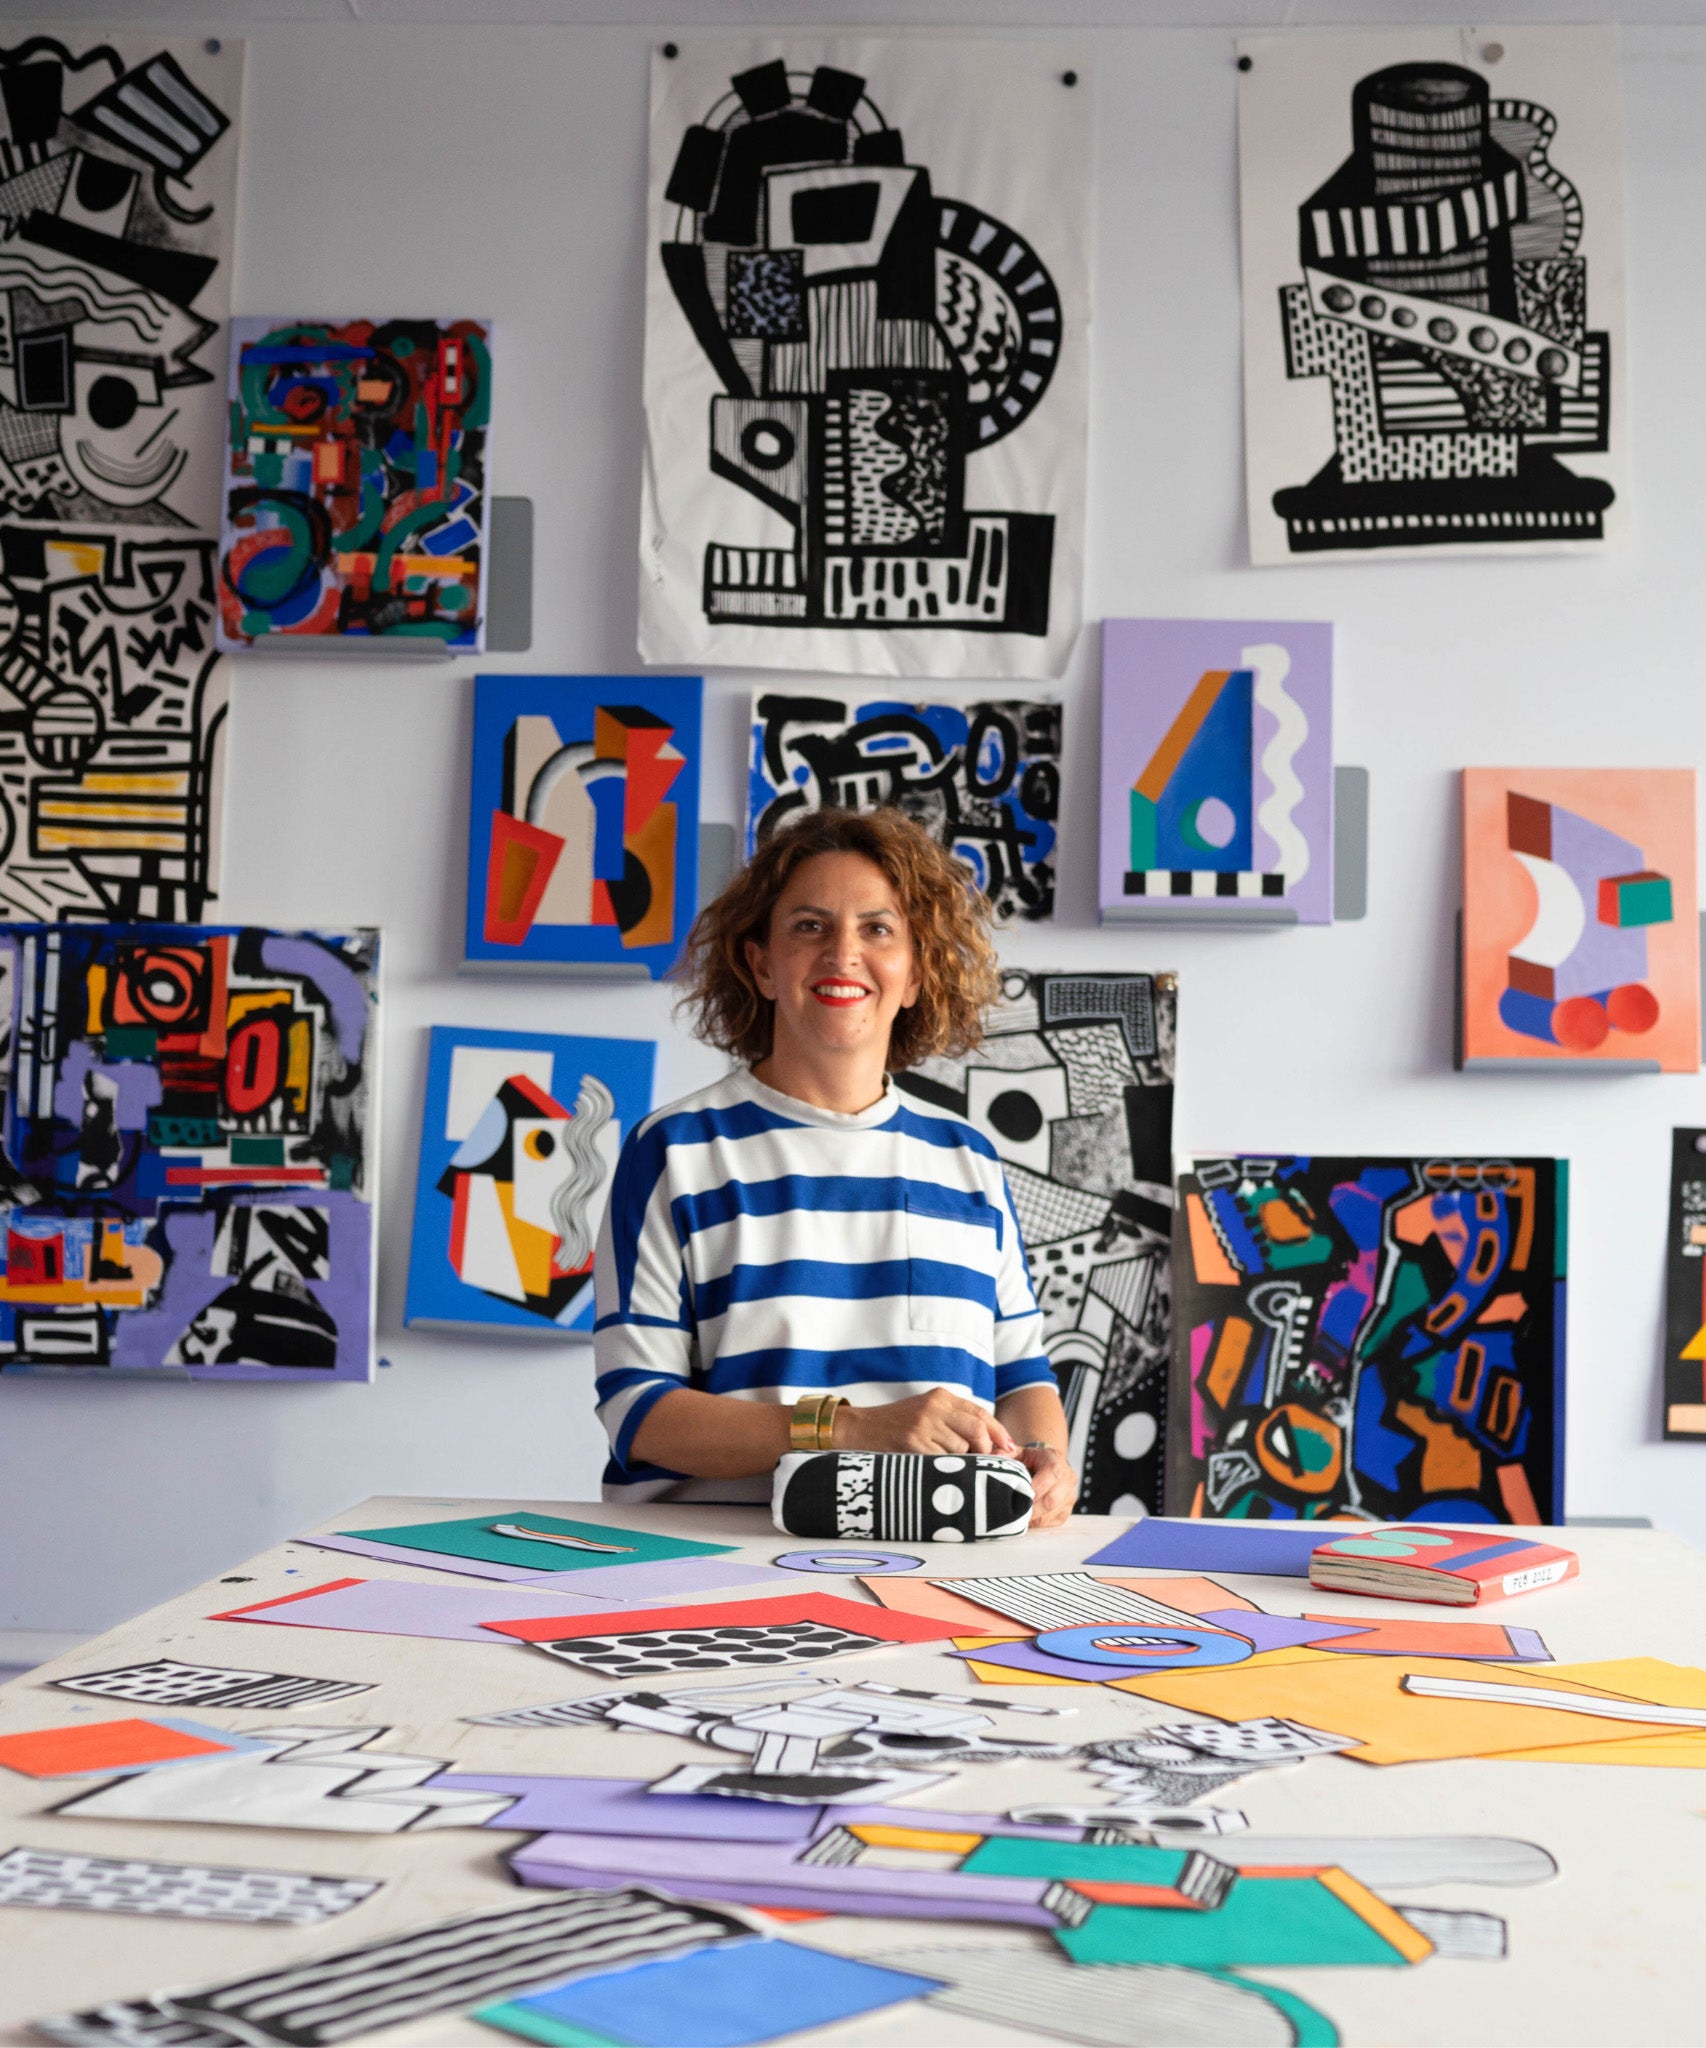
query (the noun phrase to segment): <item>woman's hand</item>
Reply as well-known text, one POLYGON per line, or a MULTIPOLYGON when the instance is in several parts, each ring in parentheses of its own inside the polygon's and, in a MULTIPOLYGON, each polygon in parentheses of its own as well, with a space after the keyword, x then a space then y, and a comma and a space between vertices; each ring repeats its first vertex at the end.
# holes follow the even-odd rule
POLYGON ((1078 1476, 1064 1455, 1049 1445, 1031 1444, 1023 1447, 1018 1454, 1032 1476, 1035 1500, 1029 1526, 1032 1531, 1062 1525, 1072 1512, 1078 1493, 1078 1476))
POLYGON ((985 1410, 950 1389, 936 1388, 928 1393, 891 1403, 863 1406, 844 1405, 835 1412, 832 1434, 834 1448, 860 1451, 965 1454, 980 1453, 1017 1457, 1022 1454, 1008 1431, 985 1410))

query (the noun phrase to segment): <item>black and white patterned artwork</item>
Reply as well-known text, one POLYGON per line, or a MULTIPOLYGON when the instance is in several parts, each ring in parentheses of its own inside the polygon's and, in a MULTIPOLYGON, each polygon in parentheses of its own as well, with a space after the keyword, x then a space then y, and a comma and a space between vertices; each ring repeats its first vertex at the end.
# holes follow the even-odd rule
POLYGON ((798 1621, 624 1632, 535 1643, 534 1647, 560 1659, 608 1676, 627 1679, 678 1671, 777 1666, 878 1646, 880 1638, 863 1636, 832 1625, 803 1619, 798 1621))
POLYGON ((462 2013, 512 1991, 640 1965, 728 1940, 753 1939, 754 1928, 734 1914, 678 1901, 639 1885, 614 1889, 566 1889, 502 1912, 461 1916, 327 1956, 282 1960, 277 1967, 199 1991, 138 1997, 33 2022, 37 2035, 73 2048, 264 2048, 322 2048, 446 2012, 462 2013))
POLYGON ((1003 1161, 1044 1319, 1044 1342, 1066 1405, 1073 1461, 1081 1474, 1079 1508, 1086 1512, 1133 1515, 1160 1511, 1170 1333, 1171 1129, 1176 1030, 1176 978, 1168 973, 1064 974, 1008 969, 985 1043, 961 1061, 933 1059, 895 1077, 900 1090, 963 1117, 989 1138, 1003 1161))
POLYGON ((229 314, 244 44, 236 40, 55 29, 0 35, 0 514, 82 528, 216 529, 224 432, 225 323, 229 314))
POLYGON ((1091 84, 1084 53, 1035 44, 693 35, 653 62, 639 647, 648 663, 768 666, 871 675, 1019 677, 1061 674, 1080 618, 1093 130, 1091 84))
POLYGON ((994 1456, 830 1451, 788 1454, 778 1464, 772 1504, 773 1519, 780 1530, 805 1537, 960 1543, 1020 1534, 1027 1528, 1035 1497, 1029 1473, 1019 1460, 994 1456))
POLYGON ((166 1659, 54 1680, 58 1688, 156 1707, 194 1705, 274 1710, 336 1700, 374 1689, 371 1684, 188 1664, 166 1659))
POLYGON ((1241 41, 1239 83, 1249 524, 1252 561, 1269 565, 1330 555, 1594 549, 1618 538, 1628 512, 1623 320, 1624 241, 1617 33, 1612 27, 1463 29, 1448 27, 1241 41))
POLYGON ((19 1847, 0 1854, 0 1905, 260 1924, 312 1925, 350 1910, 380 1889, 380 1880, 319 1876, 289 1871, 184 1864, 80 1854, 54 1849, 19 1847))

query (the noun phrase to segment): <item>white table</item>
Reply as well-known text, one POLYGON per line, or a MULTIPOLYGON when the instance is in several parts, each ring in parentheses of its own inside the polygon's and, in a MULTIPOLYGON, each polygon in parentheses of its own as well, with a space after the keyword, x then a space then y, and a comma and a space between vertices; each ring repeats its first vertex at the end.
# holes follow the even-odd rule
MULTIPOLYGON (((1506 1961, 1429 1960, 1414 1969, 1326 1968, 1247 1972, 1293 1991, 1336 2022, 1347 2044, 1706 2042, 1706 1999, 1696 1981, 1706 1936, 1706 1772, 1468 1761, 1377 1768, 1330 1756, 1252 1777, 1216 1796, 1264 1835, 1501 1835, 1539 1843, 1558 1861, 1559 1878, 1530 1888, 1440 1885, 1397 1903, 1498 1913, 1510 1926, 1506 1961)), ((465 1772, 653 1777, 715 1754, 696 1742, 600 1729, 471 1727, 460 1717, 607 1689, 604 1681, 528 1648, 223 1623, 212 1612, 352 1575, 466 1585, 444 1574, 285 1543, 0 1690, 0 1733, 147 1712, 121 1702, 51 1689, 50 1679, 160 1657, 377 1683, 376 1691, 284 1715, 320 1726, 383 1724, 396 1731, 383 1745, 441 1757, 465 1772)), ((0 1845, 382 1878, 386 1888, 350 1912, 312 1927, 248 1926, 20 1907, 0 1909, 0 2040, 22 2043, 27 2019, 157 1990, 198 1987, 463 1913, 523 1903, 502 1859, 527 1836, 488 1828, 383 1836, 58 1818, 46 1811, 92 1781, 38 1781, 0 1770, 0 1845)), ((1491 1611, 1542 1633, 1561 1664, 1637 1655, 1706 1667, 1706 1557, 1654 1531, 1582 1529, 1558 1536, 1582 1555, 1582 1578, 1491 1611)), ((1075 1742, 1130 1732, 1178 1713, 1104 1688, 985 1688, 939 1643, 866 1652, 812 1667, 825 1674, 1076 1708, 1062 1722, 1012 1719, 1029 1734, 1058 1729, 1075 1742)), ((794 1547, 758 1509, 660 1508, 614 1511, 572 1502, 373 1498, 327 1522, 328 1531, 514 1509, 633 1524, 739 1546, 756 1563, 794 1547)), ((871 1956, 950 1940, 957 1946, 1051 1946, 1048 1934, 1012 1926, 839 1918, 778 1927, 789 1939, 871 1956)), ((1095 1781, 1069 1765, 972 1766, 908 1808, 997 1812, 1036 1800, 1097 1804, 1095 1781)), ((1075 1568, 1124 1524, 1078 1516, 1063 1529, 966 1550, 933 1549, 925 1569, 938 1576, 1075 1568)), ((817 2042, 1037 2045, 1040 2035, 911 2003, 820 2031, 817 2042)), ((1449 1610, 1310 1593, 1305 1581, 1218 1576, 1271 1612, 1444 1619, 1449 1610)), ((388 2043, 500 2043, 505 2037, 452 2014, 374 2037, 388 2043)), ((277 1716, 207 1707, 182 1711, 219 1728, 253 1732, 277 1716)), ((854 1580, 801 1575, 800 1586, 864 1597, 854 1580)), ((660 1682, 663 1690, 719 1681, 716 1675, 660 1682)))

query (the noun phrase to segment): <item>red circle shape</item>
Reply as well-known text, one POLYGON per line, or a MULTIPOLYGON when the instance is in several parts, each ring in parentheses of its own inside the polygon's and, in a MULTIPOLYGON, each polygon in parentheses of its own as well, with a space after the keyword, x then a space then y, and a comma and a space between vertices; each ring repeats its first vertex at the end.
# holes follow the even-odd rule
POLYGON ((1565 1000, 1554 1007, 1551 1019, 1552 1035, 1560 1045, 1572 1051, 1585 1052, 1597 1049, 1610 1033, 1611 1021, 1602 1005, 1595 998, 1583 996, 1565 1000))
POLYGON ((1620 1031, 1632 1034, 1642 1034, 1653 1028, 1659 1018, 1660 1006, 1654 993, 1645 984, 1626 984, 1612 990, 1605 1001, 1611 1025, 1620 1031))

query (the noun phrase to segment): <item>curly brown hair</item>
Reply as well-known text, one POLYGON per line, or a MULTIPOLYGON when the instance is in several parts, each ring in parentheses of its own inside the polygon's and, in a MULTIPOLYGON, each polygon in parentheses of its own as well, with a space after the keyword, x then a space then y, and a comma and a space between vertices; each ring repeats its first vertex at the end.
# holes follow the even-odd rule
POLYGON ((771 1051, 774 1003, 760 994, 747 959, 747 940, 766 941, 773 909, 797 869, 822 854, 853 853, 872 861, 895 889, 910 932, 922 984, 917 1003, 900 1011, 892 1027, 886 1066, 900 1072, 933 1055, 957 1056, 975 1048, 982 1040, 984 1013, 998 992, 998 960, 990 934, 992 911, 988 898, 971 884, 965 868, 918 823, 894 807, 867 813, 828 808, 809 812, 771 834, 724 890, 695 919, 675 976, 685 987, 677 1007, 690 1011, 696 1036, 752 1065, 771 1051))

